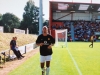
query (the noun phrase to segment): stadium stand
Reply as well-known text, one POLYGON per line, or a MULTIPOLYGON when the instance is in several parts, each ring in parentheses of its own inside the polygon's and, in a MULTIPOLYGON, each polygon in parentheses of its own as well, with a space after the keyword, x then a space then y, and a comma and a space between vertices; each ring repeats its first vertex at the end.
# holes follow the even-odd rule
MULTIPOLYGON (((68 41, 90 41, 90 37, 93 33, 95 35, 94 38, 95 42, 97 40, 99 40, 100 34, 100 15, 99 11, 100 13, 99 7, 100 9, 100 4, 83 3, 79 3, 65 2, 58 2, 50 1, 50 17, 49 21, 50 21, 49 25, 51 32, 51 36, 52 34, 54 38, 55 36, 55 29, 67 29, 68 31, 68 41)), ((59 38, 65 38, 61 36, 64 35, 59 33, 59 38)))
MULTIPOLYGON (((100 32, 100 22, 96 22, 81 20, 77 20, 79 21, 74 21, 73 23, 75 35, 75 40, 78 41, 89 41, 91 35, 95 32, 100 32)), ((71 22, 70 21, 67 21, 63 22, 54 22, 56 23, 52 25, 52 29, 68 29, 68 34, 71 34, 71 26, 70 28, 71 22), (58 23, 60 24, 57 24, 58 23)), ((93 37, 95 38, 95 41, 97 37, 98 39, 98 36, 93 37)), ((71 36, 70 35, 68 39, 70 39, 71 36)), ((60 38, 60 33, 59 36, 60 38)), ((62 38, 62 35, 61 36, 62 38)))

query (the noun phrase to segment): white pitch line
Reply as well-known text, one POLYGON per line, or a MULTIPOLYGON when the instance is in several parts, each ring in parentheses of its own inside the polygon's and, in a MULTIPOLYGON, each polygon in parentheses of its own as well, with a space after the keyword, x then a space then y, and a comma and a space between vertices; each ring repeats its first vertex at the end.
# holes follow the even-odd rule
POLYGON ((82 73, 79 68, 76 62, 71 53, 69 49, 67 48, 69 54, 72 59, 77 70, 79 74, 80 75, 82 75, 82 73))

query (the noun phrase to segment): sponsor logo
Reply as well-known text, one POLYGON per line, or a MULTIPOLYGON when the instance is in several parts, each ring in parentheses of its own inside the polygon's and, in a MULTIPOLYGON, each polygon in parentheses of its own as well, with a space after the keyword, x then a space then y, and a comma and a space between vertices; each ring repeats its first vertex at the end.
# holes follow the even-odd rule
POLYGON ((47 39, 50 40, 50 38, 47 39))

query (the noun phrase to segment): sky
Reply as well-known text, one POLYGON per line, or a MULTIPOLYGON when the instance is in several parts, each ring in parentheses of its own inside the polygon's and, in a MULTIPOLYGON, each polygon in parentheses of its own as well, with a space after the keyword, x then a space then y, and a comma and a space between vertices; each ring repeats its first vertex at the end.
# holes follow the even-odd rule
MULTIPOLYGON (((1 14, 5 14, 7 12, 12 13, 18 17, 18 18, 22 19, 24 17, 22 17, 24 10, 24 8, 28 0, 0 0, 0 12, 1 14)), ((91 1, 91 0, 43 0, 43 9, 44 19, 47 20, 49 19, 49 1, 57 1, 62 2, 60 1, 65 2, 73 2, 71 1, 75 2, 79 2, 90 3, 91 1)), ((39 0, 32 0, 36 3, 34 4, 39 7, 39 0)), ((100 0, 92 0, 92 2, 93 3, 99 3, 100 5, 100 0)))

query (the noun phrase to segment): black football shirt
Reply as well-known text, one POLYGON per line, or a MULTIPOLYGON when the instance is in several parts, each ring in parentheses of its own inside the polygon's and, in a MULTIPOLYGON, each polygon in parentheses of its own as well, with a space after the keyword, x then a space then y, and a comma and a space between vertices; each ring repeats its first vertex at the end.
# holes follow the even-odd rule
POLYGON ((40 55, 44 56, 51 55, 52 55, 53 51, 52 53, 52 49, 48 49, 48 46, 52 44, 55 44, 55 40, 52 36, 48 34, 47 36, 43 36, 43 34, 42 34, 40 35, 39 35, 36 41, 37 44, 41 43, 45 43, 41 46, 40 47, 40 55))

